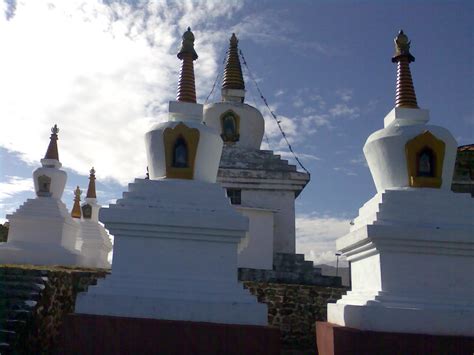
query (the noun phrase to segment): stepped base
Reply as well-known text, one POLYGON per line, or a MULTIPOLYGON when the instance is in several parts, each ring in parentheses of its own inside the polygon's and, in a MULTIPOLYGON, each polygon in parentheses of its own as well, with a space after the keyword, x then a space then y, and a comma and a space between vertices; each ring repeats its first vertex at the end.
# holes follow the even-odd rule
POLYGON ((150 319, 117 317, 75 314, 71 314, 65 318, 62 330, 60 348, 58 353, 77 354, 167 354, 185 355, 190 354, 256 354, 275 355, 280 354, 280 335, 278 329, 266 326, 237 325, 150 319))
MULTIPOLYGON (((340 326, 326 322, 316 322, 316 326, 317 348, 319 355, 345 355, 350 354, 355 355, 359 354, 368 355, 395 355, 401 354, 408 355, 437 354, 442 355, 446 354, 471 355, 474 348, 474 337, 448 336, 421 334, 414 334, 383 332, 366 331, 340 326)), ((389 323, 389 319, 384 320, 389 323)))
POLYGON ((54 265, 77 266, 87 266, 84 257, 78 252, 72 251, 61 246, 45 243, 13 242, 6 243, 0 243, 0 264, 20 264, 43 265, 54 265))
POLYGON ((446 304, 434 305, 423 303, 387 304, 387 301, 371 301, 366 305, 345 304, 350 297, 350 292, 335 304, 328 304, 328 321, 338 325, 373 331, 403 332, 406 333, 424 333, 440 335, 459 336, 469 336, 474 337, 474 310, 472 305, 450 305, 446 304))
POLYGON ((278 283, 304 285, 313 285, 335 287, 341 287, 341 278, 336 276, 326 276, 321 274, 321 268, 315 268, 313 262, 304 259, 304 254, 276 253, 273 258, 273 269, 269 270, 246 268, 239 268, 239 281, 245 281, 278 283))

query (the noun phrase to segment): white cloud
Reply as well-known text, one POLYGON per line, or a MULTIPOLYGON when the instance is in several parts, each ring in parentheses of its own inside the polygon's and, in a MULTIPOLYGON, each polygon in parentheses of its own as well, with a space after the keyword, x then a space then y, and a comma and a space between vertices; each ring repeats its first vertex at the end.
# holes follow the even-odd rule
POLYGON ((349 169, 345 167, 333 167, 333 170, 343 173, 348 176, 357 176, 357 173, 356 173, 350 169, 349 169))
MULTIPOLYGON (((32 178, 24 178, 16 176, 6 176, 7 180, 8 181, 0 182, 0 203, 13 197, 17 194, 23 192, 30 191, 34 191, 34 187, 32 178)), ((2 204, 2 208, 6 206, 6 204, 2 204)))
POLYGON ((362 154, 361 154, 355 158, 351 159, 350 162, 351 164, 358 165, 366 167, 368 167, 367 161, 364 155, 362 154))
POLYGON ((9 118, 2 121, 2 129, 8 133, 0 136, 0 146, 18 153, 25 162, 37 164, 46 150, 50 127, 56 123, 59 127, 59 154, 64 166, 86 175, 91 166, 96 166, 98 179, 114 178, 124 185, 135 177, 144 175, 146 164, 143 136, 152 122, 163 120, 167 114, 167 101, 173 99, 176 88, 180 63, 176 56, 180 43, 180 36, 189 24, 196 35, 196 49, 201 58, 195 64, 198 95, 205 96, 210 89, 217 68, 218 52, 225 48, 225 42, 230 32, 228 27, 216 29, 216 18, 226 18, 242 6, 239 2, 196 1, 176 2, 171 6, 165 2, 141 2, 133 5, 122 2, 114 2, 109 5, 97 0, 85 1, 57 1, 17 2, 15 15, 8 19, 4 14, 7 6, 2 2, 0 17, 0 38, 3 53, 0 57, 0 95, 3 103, 0 107, 0 117, 9 118))
POLYGON ((345 102, 351 101, 353 96, 353 90, 349 89, 341 89, 336 91, 336 95, 339 96, 340 99, 345 102))
POLYGON ((345 218, 324 215, 310 214, 300 215, 296 217, 296 248, 298 253, 304 253, 307 260, 311 260, 317 264, 331 264, 337 260, 335 255, 336 249, 335 240, 349 232, 349 220, 345 218))
POLYGON ((335 105, 330 109, 329 108, 329 112, 333 117, 337 117, 344 116, 353 119, 359 117, 359 108, 357 107, 350 107, 347 103, 343 102, 345 103, 339 103, 335 105))

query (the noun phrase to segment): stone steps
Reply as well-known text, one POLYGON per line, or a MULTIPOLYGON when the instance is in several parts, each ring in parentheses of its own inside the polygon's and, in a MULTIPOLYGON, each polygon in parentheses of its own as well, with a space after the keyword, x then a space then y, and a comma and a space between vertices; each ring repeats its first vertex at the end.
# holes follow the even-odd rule
POLYGON ((239 268, 239 280, 244 281, 250 281, 274 283, 309 285, 330 286, 337 287, 341 286, 341 280, 339 277, 327 276, 322 276, 320 268, 315 268, 312 261, 306 261, 303 254, 295 254, 277 253, 274 255, 273 270, 266 270, 239 268))
POLYGON ((2 268, 0 271, 0 354, 5 354, 14 353, 13 347, 16 342, 19 335, 33 315, 33 311, 41 297, 41 293, 45 288, 45 284, 48 280, 46 271, 41 270, 12 268, 2 268))

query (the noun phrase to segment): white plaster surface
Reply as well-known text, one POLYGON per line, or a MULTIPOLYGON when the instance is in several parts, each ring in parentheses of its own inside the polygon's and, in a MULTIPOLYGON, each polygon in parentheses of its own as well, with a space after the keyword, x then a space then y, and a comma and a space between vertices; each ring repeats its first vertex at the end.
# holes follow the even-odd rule
MULTIPOLYGON (((217 181, 225 188, 241 189, 242 202, 241 206, 245 207, 270 210, 274 211, 273 253, 295 253, 295 211, 294 207, 295 199, 307 184, 310 178, 308 174, 297 171, 295 166, 289 164, 279 156, 270 151, 266 151, 244 148, 236 146, 224 146, 217 181)), ((247 267, 243 261, 238 266, 247 267)), ((249 237, 252 238, 252 232, 249 237)))
POLYGON ((272 270, 273 266, 273 244, 274 222, 274 211, 270 210, 242 207, 235 206, 237 210, 249 219, 249 225, 248 238, 246 238, 246 244, 238 254, 238 267, 272 270))
POLYGON ((154 125, 145 136, 145 140, 150 180, 164 177, 166 174, 165 150, 163 138, 163 133, 166 128, 173 128, 182 122, 188 127, 198 129, 200 133, 199 141, 195 159, 194 172, 194 179, 207 182, 215 182, 223 144, 222 140, 215 130, 203 125, 200 120, 185 115, 193 106, 186 105, 197 105, 178 102, 173 104, 180 104, 173 109, 183 108, 183 112, 179 113, 181 121, 175 119, 154 125), (182 107, 181 104, 187 104, 182 107))
POLYGON ((395 109, 387 115, 385 121, 389 124, 385 128, 375 132, 368 137, 363 149, 366 158, 375 184, 378 192, 388 189, 398 187, 409 187, 409 181, 405 151, 405 144, 410 140, 426 131, 430 132, 438 139, 442 140, 446 145, 442 176, 442 186, 440 188, 450 192, 457 150, 457 142, 448 130, 442 127, 431 125, 426 125, 428 118, 428 112, 425 110, 413 109, 395 109))
POLYGON ((80 246, 79 249, 85 260, 85 265, 89 267, 110 268, 110 264, 108 260, 108 255, 112 249, 112 245, 108 233, 104 227, 99 223, 98 218, 100 207, 95 198, 87 198, 83 204, 83 205, 88 204, 92 207, 92 214, 90 219, 81 218, 80 222, 81 232, 78 241, 80 246))
POLYGON ((351 263, 352 290, 334 305, 328 305, 328 322, 367 330, 433 334, 474 336, 474 274, 469 270, 474 270, 474 201, 469 194, 457 194, 439 189, 400 188, 385 191, 377 194, 361 208, 349 234, 337 240, 337 246, 351 263))
POLYGON ((45 175, 51 178, 50 192, 52 197, 57 199, 61 199, 65 186, 67 179, 67 174, 64 170, 60 170, 61 164, 59 161, 52 159, 41 159, 42 167, 36 169, 33 173, 33 178, 35 189, 37 195, 39 190, 38 179, 40 176, 45 175))
POLYGON ((269 209, 274 211, 273 230, 273 252, 295 253, 295 224, 294 195, 293 191, 271 190, 249 190, 242 190, 242 206, 246 206, 256 208, 269 209))
POLYGON ((78 295, 75 312, 80 313, 177 320, 184 320, 236 324, 267 325, 267 305, 257 303, 256 298, 250 295, 237 280, 237 247, 248 227, 248 221, 230 206, 223 189, 216 184, 193 180, 168 179, 150 180, 137 179, 116 203, 100 211, 100 219, 114 236, 114 251, 112 273, 104 280, 100 280, 97 286, 89 287, 89 292, 78 295))
POLYGON ((236 102, 222 102, 205 105, 204 108, 204 123, 208 126, 213 128, 221 134, 222 130, 220 118, 222 114, 230 110, 236 113, 240 118, 239 141, 231 144, 236 146, 253 149, 259 149, 263 138, 265 127, 264 119, 261 113, 255 108, 244 103, 236 102))
POLYGON ((10 223, 8 242, 0 244, 0 263, 19 264, 52 265, 76 265, 83 266, 84 259, 75 247, 79 231, 79 226, 72 218, 63 202, 56 198, 50 197, 38 197, 34 199, 28 199, 15 213, 6 216, 10 223))

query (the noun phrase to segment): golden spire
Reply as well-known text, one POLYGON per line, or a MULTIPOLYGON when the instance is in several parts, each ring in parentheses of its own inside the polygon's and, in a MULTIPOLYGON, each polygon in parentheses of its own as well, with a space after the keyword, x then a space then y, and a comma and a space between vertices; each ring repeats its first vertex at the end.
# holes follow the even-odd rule
POLYGON ((177 93, 177 101, 196 103, 196 95, 193 61, 199 57, 194 49, 194 36, 189 26, 187 30, 182 37, 182 45, 177 57, 182 61, 179 82, 177 93))
POLYGON ((222 85, 222 89, 230 89, 245 90, 245 86, 242 73, 241 64, 239 59, 238 48, 238 40, 234 32, 230 39, 230 44, 227 53, 223 78, 222 85))
POLYGON ((95 182, 96 178, 95 175, 95 171, 93 167, 92 168, 90 171, 89 182, 86 198, 96 198, 96 189, 95 182))
POLYGON ((71 212, 71 216, 74 218, 81 218, 81 211, 80 202, 81 198, 80 197, 82 192, 79 187, 78 185, 76 189, 74 192, 75 197, 74 198, 74 203, 73 208, 71 212))
POLYGON ((52 127, 51 131, 52 133, 50 137, 50 142, 46 153, 44 159, 52 159, 60 161, 59 160, 58 149, 57 145, 58 135, 59 130, 56 124, 52 127))
POLYGON ((408 108, 418 108, 417 100, 410 70, 409 63, 416 61, 409 51, 411 43, 401 29, 397 36, 394 40, 395 44, 395 54, 392 58, 392 62, 397 64, 397 74, 396 97, 395 107, 408 108))

